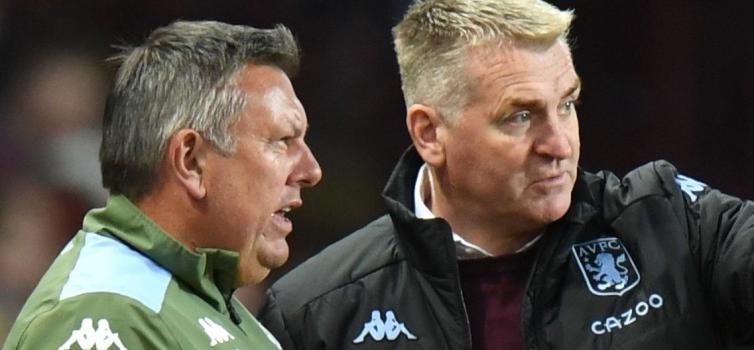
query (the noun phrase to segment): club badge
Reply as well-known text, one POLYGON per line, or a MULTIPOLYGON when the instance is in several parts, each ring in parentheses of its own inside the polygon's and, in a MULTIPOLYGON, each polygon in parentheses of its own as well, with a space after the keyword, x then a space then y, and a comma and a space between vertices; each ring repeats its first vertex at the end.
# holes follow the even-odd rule
POLYGON ((572 251, 589 290, 595 295, 606 296, 610 295, 621 296, 638 284, 640 280, 640 274, 628 252, 618 238, 608 237, 572 245, 572 251))

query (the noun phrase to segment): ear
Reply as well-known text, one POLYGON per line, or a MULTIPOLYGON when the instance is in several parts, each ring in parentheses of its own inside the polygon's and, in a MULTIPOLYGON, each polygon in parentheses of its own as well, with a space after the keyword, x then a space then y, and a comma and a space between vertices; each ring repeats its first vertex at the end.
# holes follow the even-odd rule
POLYGON ((207 191, 203 179, 203 174, 206 163, 206 149, 209 143, 205 141, 199 133, 192 129, 181 129, 171 137, 168 147, 168 167, 172 177, 176 179, 185 189, 188 194, 193 198, 198 200, 205 197, 207 191))
POLYGON ((445 133, 446 126, 434 108, 425 105, 415 104, 408 108, 406 119, 407 127, 411 138, 416 149, 425 162, 431 166, 436 168, 444 164, 445 160, 445 148, 442 135, 445 133))

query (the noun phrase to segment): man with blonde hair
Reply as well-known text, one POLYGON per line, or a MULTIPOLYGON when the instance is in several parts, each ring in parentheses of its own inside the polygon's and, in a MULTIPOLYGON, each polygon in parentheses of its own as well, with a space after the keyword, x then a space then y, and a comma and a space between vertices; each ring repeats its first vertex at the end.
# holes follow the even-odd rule
POLYGON ((310 259, 273 285, 260 318, 288 349, 715 349, 727 346, 753 346, 754 274, 754 204, 718 192, 677 172, 668 162, 656 161, 632 171, 622 181, 609 172, 589 173, 578 168, 580 150, 579 127, 576 109, 582 84, 573 66, 567 35, 573 15, 538 0, 417 0, 393 31, 407 109, 406 122, 413 145, 403 154, 383 193, 388 213, 310 259), (370 335, 365 329, 383 330, 387 317, 407 331, 370 335))

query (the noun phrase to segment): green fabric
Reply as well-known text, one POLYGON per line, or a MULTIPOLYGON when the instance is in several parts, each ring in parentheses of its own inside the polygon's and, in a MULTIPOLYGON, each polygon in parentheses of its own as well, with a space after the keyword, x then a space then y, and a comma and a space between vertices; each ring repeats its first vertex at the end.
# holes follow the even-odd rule
MULTIPOLYGON (((56 259, 26 303, 7 338, 3 349, 231 349, 278 349, 278 345, 243 305, 232 297, 233 287, 240 257, 234 252, 212 249, 189 250, 166 233, 144 215, 125 197, 112 195, 105 208, 90 211, 85 218, 82 228, 56 259), (158 286, 137 286, 164 297, 156 311, 132 297, 111 292, 91 292, 61 299, 61 293, 77 263, 81 260, 81 251, 87 241, 87 235, 99 235, 119 242, 138 252, 169 272, 169 281, 164 291, 158 286), (230 302, 240 323, 234 322, 228 307, 230 302)), ((106 272, 109 261, 104 257, 101 262, 106 272)))

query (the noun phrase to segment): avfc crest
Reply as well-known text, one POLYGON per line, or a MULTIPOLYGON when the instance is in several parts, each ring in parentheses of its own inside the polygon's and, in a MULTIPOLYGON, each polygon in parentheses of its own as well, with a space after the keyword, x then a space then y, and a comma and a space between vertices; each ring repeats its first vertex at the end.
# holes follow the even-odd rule
POLYGON ((628 252, 618 238, 610 237, 572 245, 572 252, 589 289, 593 294, 604 296, 610 295, 621 296, 639 283, 640 279, 640 274, 628 252))

